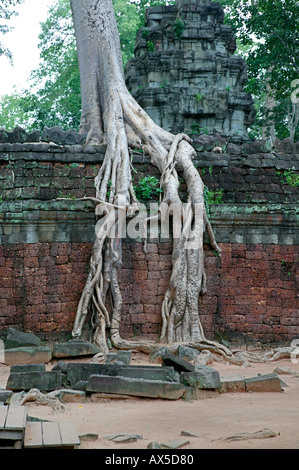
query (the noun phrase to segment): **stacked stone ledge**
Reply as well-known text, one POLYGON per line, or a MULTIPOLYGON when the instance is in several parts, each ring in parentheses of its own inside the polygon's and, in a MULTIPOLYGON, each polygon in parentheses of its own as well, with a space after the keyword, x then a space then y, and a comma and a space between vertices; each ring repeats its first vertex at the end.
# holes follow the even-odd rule
POLYGON ((220 133, 229 136, 237 143, 247 139, 247 128, 254 122, 255 114, 252 97, 243 89, 247 79, 247 72, 244 60, 239 56, 233 55, 236 49, 236 42, 230 26, 223 24, 224 16, 223 10, 218 2, 203 1, 199 0, 194 4, 190 2, 182 3, 178 1, 175 6, 148 8, 146 15, 145 26, 138 33, 134 56, 126 66, 126 80, 128 88, 139 103, 160 126, 174 133, 203 128, 210 134, 220 133), (181 30, 175 29, 178 24, 183 25, 181 30))

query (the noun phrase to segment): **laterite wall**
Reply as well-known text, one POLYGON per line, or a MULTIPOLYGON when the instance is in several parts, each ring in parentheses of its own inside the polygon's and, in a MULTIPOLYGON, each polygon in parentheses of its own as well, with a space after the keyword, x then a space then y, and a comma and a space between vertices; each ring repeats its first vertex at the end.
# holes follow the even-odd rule
MULTIPOLYGON (((222 251, 221 259, 206 245, 206 268, 208 280, 208 292, 201 300, 201 319, 208 338, 221 337, 233 341, 271 343, 288 343, 299 336, 299 320, 296 278, 296 268, 298 264, 298 187, 288 184, 286 175, 298 168, 298 155, 295 148, 262 152, 248 146, 228 145, 224 153, 198 152, 195 163, 206 185, 212 190, 223 190, 221 203, 210 206, 212 224, 222 251)), ((94 204, 74 200, 80 197, 94 194, 93 181, 103 159, 103 149, 75 146, 61 146, 42 143, 7 144, 0 144, 0 335, 4 336, 9 326, 37 333, 42 339, 51 340, 70 337, 77 306, 87 275, 94 234, 94 204), (60 202, 61 196, 69 199, 60 202)), ((146 255, 139 241, 124 240, 121 285, 124 301, 121 330, 124 337, 140 336, 158 340, 161 327, 161 303, 170 276, 171 264, 171 241, 150 241, 146 255)), ((135 155, 133 162, 137 173, 134 177, 136 181, 146 175, 157 175, 157 171, 145 157, 135 155)), ((181 192, 185 191, 184 183, 181 179, 181 192)))

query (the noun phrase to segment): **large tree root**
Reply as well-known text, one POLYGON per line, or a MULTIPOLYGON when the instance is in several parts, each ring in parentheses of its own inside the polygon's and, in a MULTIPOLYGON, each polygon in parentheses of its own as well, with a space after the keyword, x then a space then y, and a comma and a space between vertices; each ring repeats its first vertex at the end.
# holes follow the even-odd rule
POLYGON ((89 274, 77 310, 73 331, 73 337, 80 337, 87 318, 91 316, 93 340, 105 355, 111 346, 121 349, 133 349, 148 352, 157 349, 157 344, 149 341, 126 341, 120 337, 120 327, 123 303, 119 283, 119 274, 122 264, 122 233, 127 219, 134 216, 139 209, 132 182, 130 154, 128 149, 142 149, 144 153, 150 156, 151 163, 159 169, 161 176, 161 187, 163 191, 160 214, 161 224, 168 213, 177 210, 181 217, 182 229, 173 241, 172 270, 170 282, 162 306, 162 327, 161 342, 172 348, 177 344, 186 344, 201 350, 207 349, 222 356, 231 362, 236 361, 240 363, 241 359, 221 344, 206 340, 199 317, 199 296, 206 292, 206 277, 204 266, 203 233, 207 233, 214 251, 220 252, 205 210, 203 193, 204 185, 192 161, 196 154, 189 137, 183 134, 175 136, 156 125, 132 97, 125 85, 118 32, 111 0, 71 0, 77 44, 82 90, 82 111, 81 130, 88 133, 88 144, 105 143, 107 148, 103 164, 95 180, 96 195, 93 199, 96 204, 96 214, 99 218, 96 229, 98 234, 92 251, 89 274), (187 186, 188 204, 183 204, 179 195, 178 166, 182 172, 187 186))

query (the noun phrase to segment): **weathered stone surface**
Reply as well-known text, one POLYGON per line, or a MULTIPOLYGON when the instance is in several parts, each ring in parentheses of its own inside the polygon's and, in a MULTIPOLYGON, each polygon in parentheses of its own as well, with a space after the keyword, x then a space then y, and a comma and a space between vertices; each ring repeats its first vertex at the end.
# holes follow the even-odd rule
POLYGON ((162 356, 162 364, 165 366, 172 366, 176 370, 179 372, 190 372, 194 371, 194 366, 189 362, 171 353, 162 356))
POLYGON ((217 389, 221 388, 220 376, 218 371, 210 367, 206 366, 199 365, 195 365, 195 372, 186 372, 181 374, 182 380, 183 383, 188 386, 195 387, 202 389, 217 389))
POLYGON ((165 355, 170 354, 170 350, 165 346, 158 348, 154 351, 149 354, 149 356, 150 362, 155 363, 162 363, 162 359, 163 355, 165 355))
POLYGON ((211 352, 207 350, 204 350, 200 352, 196 359, 196 364, 201 365, 207 365, 213 362, 213 356, 211 352))
POLYGON ((221 392, 228 393, 240 392, 244 392, 246 391, 244 378, 240 375, 237 375, 233 376, 226 376, 220 377, 222 387, 221 388, 221 392))
POLYGON ((178 438, 165 443, 161 443, 161 448, 164 449, 177 449, 190 444, 190 442, 188 439, 178 438))
POLYGON ((82 145, 85 143, 87 134, 80 134, 73 130, 69 130, 65 131, 61 130, 57 125, 51 128, 45 127, 41 137, 41 140, 45 142, 51 142, 55 143, 59 145, 75 145, 79 144, 82 145))
POLYGON ((40 131, 38 130, 28 133, 23 129, 21 127, 17 126, 12 131, 8 131, 5 129, 1 128, 0 131, 0 142, 3 143, 11 143, 32 142, 38 142, 40 137, 40 131))
POLYGON ((7 365, 23 364, 46 363, 50 362, 52 358, 52 349, 47 347, 18 347, 20 348, 6 349, 4 352, 4 363, 7 365))
POLYGON ((182 436, 197 437, 198 437, 197 435, 191 432, 186 430, 182 430, 181 433, 182 436))
POLYGON ((50 372, 19 372, 10 374, 7 383, 6 388, 15 392, 22 391, 28 391, 31 389, 37 389, 43 392, 49 392, 61 388, 62 384, 61 377, 61 373, 58 371, 50 372))
POLYGON ((70 363, 67 366, 67 378, 72 388, 77 388, 79 383, 83 387, 89 379, 91 375, 96 374, 96 375, 117 376, 143 379, 150 380, 160 380, 172 382, 179 382, 179 377, 172 367, 146 366, 128 366, 117 364, 92 364, 70 363))
POLYGON ((198 356, 200 355, 200 351, 196 350, 196 349, 184 346, 179 346, 177 353, 179 357, 190 361, 197 361, 198 356))
POLYGON ((273 374, 260 375, 256 377, 244 379, 246 390, 248 392, 282 392, 281 383, 279 378, 276 373, 271 373, 273 374))
POLYGON ((89 356, 97 354, 99 352, 99 348, 90 342, 79 339, 75 339, 67 342, 61 343, 55 343, 53 350, 53 357, 70 357, 89 356))
POLYGON ((174 400, 181 398, 184 394, 185 388, 182 384, 173 382, 153 381, 140 379, 136 379, 124 377, 116 377, 95 375, 91 375, 87 386, 86 390, 90 392, 98 392, 115 394, 153 398, 160 398, 174 400))
POLYGON ((105 438, 116 443, 126 443, 137 442, 138 439, 143 439, 142 435, 128 434, 122 433, 118 433, 120 434, 108 435, 103 437, 105 438))
MULTIPOLYGON (((213 134, 218 133, 227 137, 231 135, 231 142, 237 142, 247 138, 247 129, 254 121, 255 114, 252 96, 244 91, 244 86, 247 80, 247 69, 243 58, 234 54, 236 47, 236 40, 230 26, 224 24, 224 11, 218 2, 193 0, 183 5, 178 1, 175 6, 149 8, 146 13, 145 25, 138 33, 136 42, 135 55, 126 65, 126 81, 129 89, 135 98, 157 124, 173 133, 184 132, 195 134, 213 134), (177 30, 179 21, 181 28, 177 30)), ((215 147, 215 143, 208 142, 208 137, 203 147, 211 150, 215 147)), ((225 148, 227 142, 219 140, 217 146, 225 148)))
POLYGON ((53 371, 57 370, 60 370, 63 374, 67 374, 67 365, 64 361, 59 361, 55 366, 54 365, 52 369, 53 371))
POLYGON ((44 363, 40 363, 42 364, 30 364, 16 365, 12 365, 10 368, 10 373, 29 372, 46 372, 46 368, 44 363))
POLYGON ((86 433, 88 434, 79 435, 80 442, 81 441, 94 441, 98 439, 99 435, 95 433, 86 433))
POLYGON ((5 342, 5 348, 8 349, 30 346, 28 347, 37 347, 41 346, 41 341, 37 336, 32 333, 23 332, 11 327, 9 327, 5 342))
POLYGON ((119 351, 115 352, 112 352, 107 355, 106 359, 106 363, 109 364, 113 363, 116 361, 118 361, 126 365, 129 365, 131 361, 132 352, 130 351, 119 351))
POLYGON ((82 403, 86 402, 86 393, 83 391, 67 389, 65 389, 60 391, 59 398, 63 403, 82 403))
POLYGON ((7 404, 9 401, 10 397, 11 397, 13 392, 9 390, 0 389, 0 405, 3 404, 7 404))
POLYGON ((152 442, 150 442, 147 447, 147 449, 160 449, 162 448, 160 444, 158 442, 154 441, 152 442))

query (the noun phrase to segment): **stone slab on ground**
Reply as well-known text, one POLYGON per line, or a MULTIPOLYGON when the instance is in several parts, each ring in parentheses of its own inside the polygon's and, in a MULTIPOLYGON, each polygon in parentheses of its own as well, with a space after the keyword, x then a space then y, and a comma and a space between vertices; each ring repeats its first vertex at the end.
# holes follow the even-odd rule
POLYGON ((91 375, 88 382, 86 389, 89 392, 99 392, 131 396, 135 396, 151 398, 157 398, 175 400, 181 398, 185 392, 185 388, 182 384, 175 382, 152 381, 150 380, 137 379, 125 377, 116 377, 96 375, 91 375))
POLYGON ((106 359, 106 363, 109 364, 113 363, 116 361, 118 361, 126 365, 129 365, 131 361, 132 352, 130 351, 119 351, 115 352, 112 352, 108 353, 106 359))
POLYGON ((191 361, 196 361, 198 356, 200 355, 200 351, 189 347, 180 345, 177 351, 178 357, 191 361))
POLYGON ((78 388, 78 384, 84 385, 84 382, 88 381, 91 375, 119 376, 152 380, 159 380, 173 382, 179 382, 179 377, 172 367, 152 366, 137 366, 132 365, 128 366, 117 364, 95 364, 69 363, 67 366, 67 378, 72 388, 78 388))
POLYGON ((169 354, 164 354, 162 357, 162 365, 167 366, 172 366, 176 370, 179 372, 192 372, 194 371, 194 367, 192 364, 185 360, 171 353, 167 353, 169 354))
POLYGON ((86 393, 83 391, 74 390, 68 389, 64 389, 60 391, 59 396, 60 401, 64 403, 85 403, 86 401, 86 393))
POLYGON ((62 382, 61 373, 58 371, 52 371, 50 372, 23 372, 11 373, 8 378, 6 388, 15 392, 22 391, 28 391, 32 389, 37 389, 43 392, 48 392, 56 390, 62 387, 62 382))
POLYGON ((190 444, 190 441, 187 439, 181 438, 177 438, 165 443, 162 443, 160 444, 162 449, 177 449, 190 444))
POLYGON ((195 372, 183 372, 181 375, 183 383, 188 386, 195 387, 202 389, 220 389, 221 387, 220 376, 218 371, 208 366, 200 365, 195 365, 195 372))
POLYGON ((104 438, 114 442, 117 443, 126 443, 137 442, 138 439, 143 439, 143 436, 138 434, 132 434, 120 433, 118 434, 108 435, 104 436, 104 438))
POLYGON ((243 376, 239 374, 237 375, 225 376, 221 376, 220 378, 222 387, 221 388, 221 392, 226 393, 242 392, 246 392, 245 382, 243 377, 241 377, 243 376))
POLYGON ((46 372, 46 368, 44 363, 40 363, 35 364, 30 364, 16 365, 12 365, 10 368, 10 373, 29 372, 46 372))
POLYGON ((93 356, 99 352, 99 348, 95 345, 87 341, 79 339, 75 339, 67 342, 61 343, 55 343, 53 350, 53 357, 57 358, 64 357, 72 357, 89 356, 93 356))
POLYGON ((244 379, 246 390, 248 392, 282 392, 281 381, 276 373, 270 373, 272 374, 260 375, 256 377, 248 378, 244 379))
POLYGON ((9 390, 0 389, 0 405, 3 404, 7 404, 9 400, 12 395, 13 392, 9 390))
MULTIPOLYGON (((39 347, 22 347, 10 349, 4 349, 4 361, 5 365, 20 365, 42 363, 49 363, 52 358, 52 349, 48 347, 39 347)), ((1 356, 1 350, 0 352, 0 358, 1 356)))
POLYGON ((28 332, 23 332, 16 329, 12 327, 9 327, 5 342, 5 347, 6 349, 10 349, 29 346, 30 347, 37 347, 41 346, 41 341, 37 336, 32 333, 28 332))

